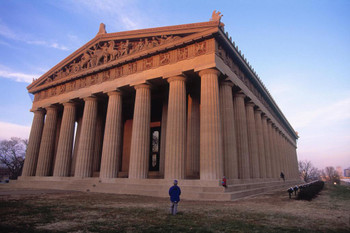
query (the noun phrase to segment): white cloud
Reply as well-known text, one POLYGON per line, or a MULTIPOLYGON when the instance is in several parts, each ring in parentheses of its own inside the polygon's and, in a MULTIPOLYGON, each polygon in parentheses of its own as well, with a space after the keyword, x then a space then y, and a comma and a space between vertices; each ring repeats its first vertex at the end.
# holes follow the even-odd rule
MULTIPOLYGON (((8 39, 24 42, 24 43, 38 45, 57 49, 66 51, 70 49, 69 48, 63 45, 61 45, 56 42, 51 42, 39 39, 33 39, 33 36, 15 32, 11 29, 5 24, 0 20, 0 36, 2 36, 8 39)), ((9 44, 5 42, 4 42, 1 43, 7 45, 9 44)))
MULTIPOLYGON (((98 16, 103 19, 109 21, 103 23, 110 23, 113 30, 114 29, 120 26, 128 30, 143 28, 149 19, 149 17, 144 17, 143 10, 138 7, 138 2, 131 0, 120 0, 116 1, 112 0, 92 0, 88 1, 84 0, 75 1, 75 9, 80 8, 82 12, 90 11, 93 14, 98 16)), ((107 30, 108 33, 108 27, 107 30)))
POLYGON ((35 79, 39 78, 42 75, 40 74, 28 74, 15 71, 13 71, 8 68, 1 65, 0 66, 0 77, 3 78, 11 79, 17 82, 21 82, 30 83, 35 79))
POLYGON ((345 120, 350 120, 350 97, 343 99, 328 105, 314 109, 310 109, 309 111, 301 112, 293 116, 293 121, 296 128, 301 128, 305 127, 309 125, 317 125, 317 124, 325 126, 337 122, 345 120))
POLYGON ((0 140, 9 139, 12 137, 19 137, 24 139, 28 139, 29 138, 30 130, 31 127, 30 126, 26 126, 15 124, 10 123, 6 122, 1 122, 0 120, 0 140))

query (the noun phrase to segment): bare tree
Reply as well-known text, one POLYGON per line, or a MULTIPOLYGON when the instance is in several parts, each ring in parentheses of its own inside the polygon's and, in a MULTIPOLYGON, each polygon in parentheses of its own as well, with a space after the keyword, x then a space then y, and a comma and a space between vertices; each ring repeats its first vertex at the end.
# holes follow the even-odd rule
POLYGON ((322 174, 326 181, 334 182, 339 183, 340 183, 340 177, 337 171, 334 167, 328 166, 330 167, 326 167, 323 171, 322 174))
POLYGON ((320 177, 321 173, 322 172, 315 167, 314 167, 311 161, 305 160, 303 161, 299 161, 298 164, 300 176, 302 177, 305 182, 308 182, 314 180, 318 180, 320 177))
POLYGON ((4 140, 0 141, 0 162, 1 166, 6 167, 9 171, 10 179, 17 179, 21 174, 24 162, 25 154, 28 142, 28 140, 14 137, 9 140, 4 140))

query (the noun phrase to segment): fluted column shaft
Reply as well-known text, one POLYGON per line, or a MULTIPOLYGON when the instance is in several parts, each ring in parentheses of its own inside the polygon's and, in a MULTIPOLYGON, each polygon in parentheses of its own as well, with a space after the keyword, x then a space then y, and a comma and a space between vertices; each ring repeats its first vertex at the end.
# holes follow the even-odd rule
POLYGON ((279 173, 283 171, 282 155, 282 149, 281 134, 279 130, 276 133, 277 142, 278 150, 278 161, 279 173))
POLYGON ((229 179, 238 179, 238 165, 237 150, 237 146, 235 132, 234 112, 233 107, 233 101, 232 90, 233 84, 230 82, 226 81, 220 83, 220 104, 221 116, 223 139, 223 144, 224 166, 224 175, 229 179))
POLYGON ((290 156, 289 142, 290 141, 286 140, 286 147, 285 152, 287 167, 287 173, 289 177, 292 177, 291 163, 290 156))
POLYGON ((276 173, 275 160, 275 156, 274 141, 272 135, 272 125, 271 120, 268 120, 267 122, 267 126, 269 141, 270 153, 269 162, 271 165, 271 178, 276 178, 276 173))
POLYGON ((161 136, 160 140, 161 140, 160 150, 159 169, 159 173, 161 177, 164 177, 165 163, 165 157, 166 139, 167 120, 168 110, 168 99, 167 97, 163 99, 162 113, 161 128, 161 136))
POLYGON ((247 121, 245 105, 244 100, 245 96, 243 93, 239 92, 234 95, 234 108, 235 124, 237 144, 237 148, 239 169, 239 178, 242 179, 250 179, 249 156, 248 142, 247 127, 247 121))
POLYGON ((258 145, 258 154, 259 164, 260 178, 266 178, 266 166, 265 151, 263 131, 262 124, 261 111, 258 109, 256 109, 254 113, 255 120, 256 126, 257 139, 258 145))
POLYGON ((55 143, 55 139, 57 124, 57 111, 56 107, 51 106, 46 109, 47 113, 43 131, 42 136, 40 147, 37 167, 36 172, 36 176, 49 176, 51 172, 52 164, 53 161, 55 143))
POLYGON ((293 178, 297 179, 299 176, 298 165, 297 152, 296 150, 297 148, 293 146, 293 154, 294 164, 293 162, 294 166, 294 174, 293 178))
POLYGON ((283 135, 282 142, 282 155, 283 167, 283 171, 287 176, 288 174, 287 166, 286 153, 286 140, 284 136, 283 135))
POLYGON ((70 172, 70 176, 74 176, 75 174, 75 170, 77 157, 79 145, 80 135, 81 135, 82 121, 82 116, 79 116, 77 120, 77 128, 75 136, 74 147, 73 151, 71 167, 70 172))
POLYGON ((121 156, 121 147, 122 139, 121 141, 122 133, 122 98, 121 93, 117 91, 112 92, 108 93, 109 98, 108 102, 108 106, 106 120, 102 153, 100 174, 100 178, 116 178, 118 173, 119 164, 121 156))
POLYGON ((186 164, 185 162, 186 168, 186 176, 193 178, 199 176, 200 168, 200 112, 199 97, 188 95, 188 105, 187 128, 187 143, 186 164))
POLYGON ((291 149, 291 145, 289 141, 288 144, 288 153, 287 151, 288 159, 288 164, 290 175, 290 177, 293 177, 293 171, 294 173, 293 168, 292 160, 291 149))
POLYGON ((249 155, 250 167, 250 174, 251 178, 260 178, 259 162, 258 153, 258 147, 257 136, 256 125, 254 115, 254 103, 250 102, 249 101, 246 105, 247 128, 248 142, 249 155))
POLYGON ((185 177, 185 166, 186 132, 186 94, 185 77, 179 76, 168 78, 169 86, 168 116, 167 125, 166 152, 165 155, 165 171, 164 178, 167 179, 175 179, 173 178, 182 179, 185 177))
POLYGON ((276 135, 276 130, 277 130, 275 125, 273 123, 271 130, 271 134, 273 141, 274 157, 274 161, 273 159, 275 170, 274 169, 275 173, 275 177, 278 178, 279 178, 280 170, 279 171, 278 156, 278 145, 276 135))
POLYGON ((25 161, 23 167, 22 176, 34 176, 35 174, 37 163, 39 152, 42 135, 42 132, 44 124, 44 120, 45 114, 43 110, 37 110, 35 111, 34 112, 34 116, 33 120, 30 134, 27 148, 25 161))
POLYGON ((219 90, 218 77, 220 72, 214 69, 207 69, 199 72, 199 76, 201 77, 201 98, 200 121, 200 180, 206 180, 221 179, 223 175, 223 158, 221 122, 219 100, 219 90))
POLYGON ((284 140, 283 147, 285 148, 283 149, 284 157, 284 161, 286 174, 289 178, 291 177, 290 174, 289 164, 288 153, 287 142, 288 144, 287 139, 286 137, 284 140))
POLYGON ((97 116, 98 102, 96 97, 91 96, 84 99, 85 103, 83 115, 81 133, 78 148, 78 152, 77 156, 75 172, 75 177, 92 177, 92 170, 94 150, 96 127, 97 116))
POLYGON ((76 108, 74 103, 69 102, 63 104, 64 108, 61 126, 58 144, 55 164, 53 176, 70 176, 70 170, 72 158, 73 143, 74 135, 76 108))
POLYGON ((93 163, 93 173, 96 172, 100 171, 101 160, 102 156, 103 137, 103 131, 104 133, 103 126, 104 117, 102 113, 101 115, 102 110, 98 110, 99 113, 97 117, 96 127, 95 140, 94 150, 93 163))
POLYGON ((272 178, 271 158, 270 147, 270 141, 268 132, 267 119, 266 115, 263 115, 262 120, 263 135, 265 151, 266 172, 266 177, 268 178, 272 178))
POLYGON ((150 136, 151 100, 151 93, 150 86, 146 84, 143 84, 135 86, 136 92, 132 132, 131 146, 130 157, 129 174, 129 178, 134 179, 142 179, 147 178, 149 163, 150 136))

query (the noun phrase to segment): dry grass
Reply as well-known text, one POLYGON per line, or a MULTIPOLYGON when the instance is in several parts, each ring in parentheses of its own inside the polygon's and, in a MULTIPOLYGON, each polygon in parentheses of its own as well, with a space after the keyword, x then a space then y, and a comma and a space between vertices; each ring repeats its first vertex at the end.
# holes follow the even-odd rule
POLYGON ((287 192, 283 190, 233 202, 211 202, 182 200, 179 205, 179 214, 175 216, 168 215, 169 203, 168 199, 127 195, 122 195, 42 190, 12 190, 1 184, 0 189, 0 232, 7 232, 350 232, 350 187, 327 185, 317 198, 311 201, 299 201, 288 198, 287 192))

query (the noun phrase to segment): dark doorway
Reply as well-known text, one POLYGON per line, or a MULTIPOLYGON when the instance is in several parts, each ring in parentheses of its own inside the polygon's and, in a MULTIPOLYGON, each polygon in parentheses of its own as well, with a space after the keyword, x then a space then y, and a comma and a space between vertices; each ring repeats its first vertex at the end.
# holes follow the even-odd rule
POLYGON ((160 143, 161 131, 161 127, 152 127, 151 130, 151 141, 150 149, 149 166, 149 171, 159 171, 160 153, 160 143))

